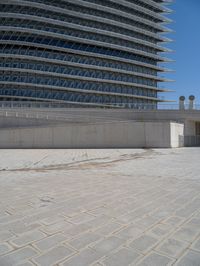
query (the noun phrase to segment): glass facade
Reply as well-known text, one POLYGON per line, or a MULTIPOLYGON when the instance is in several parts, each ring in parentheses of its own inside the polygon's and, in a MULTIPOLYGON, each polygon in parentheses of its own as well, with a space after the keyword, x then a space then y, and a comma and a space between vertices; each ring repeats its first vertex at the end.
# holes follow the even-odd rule
POLYGON ((121 106, 128 108, 141 108, 145 107, 156 108, 158 102, 162 101, 159 95, 166 90, 159 87, 159 83, 165 81, 158 73, 166 71, 158 64, 168 60, 161 55, 170 50, 163 48, 162 43, 169 41, 161 34, 169 30, 162 24, 171 22, 162 15, 170 10, 163 4, 170 1, 157 0, 58 0, 0 0, 0 100, 41 101, 62 102, 70 105, 110 107, 121 106))

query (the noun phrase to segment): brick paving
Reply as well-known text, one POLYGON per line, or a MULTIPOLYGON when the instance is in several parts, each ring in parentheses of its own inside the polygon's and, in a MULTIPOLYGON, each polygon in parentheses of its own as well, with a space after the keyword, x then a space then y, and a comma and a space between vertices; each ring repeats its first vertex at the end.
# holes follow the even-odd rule
POLYGON ((124 266, 128 265, 161 266, 167 265, 188 266, 200 266, 200 149, 184 149, 166 150, 71 150, 0 150, 0 266, 7 266, 19 265, 24 266, 38 265, 45 266, 55 265, 70 266, 124 266))

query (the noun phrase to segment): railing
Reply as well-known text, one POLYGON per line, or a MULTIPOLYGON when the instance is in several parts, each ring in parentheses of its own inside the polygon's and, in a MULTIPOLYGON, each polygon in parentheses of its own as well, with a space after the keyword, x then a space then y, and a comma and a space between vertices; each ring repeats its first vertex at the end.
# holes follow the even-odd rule
POLYGON ((0 117, 15 118, 21 118, 43 120, 55 121, 59 122, 60 121, 67 122, 67 121, 72 123, 74 122, 78 122, 80 123, 81 121, 88 122, 97 122, 101 120, 101 119, 96 118, 91 121, 91 116, 89 115, 80 115, 72 116, 74 115, 69 116, 63 115, 59 113, 45 112, 40 112, 42 113, 36 112, 28 112, 21 109, 19 111, 17 110, 12 109, 8 111, 9 110, 1 110, 0 108, 0 117))
POLYGON ((0 117, 13 118, 20 118, 46 120, 56 122, 85 123, 96 123, 104 121, 104 122, 109 121, 109 123, 117 121, 124 121, 122 122, 128 121, 127 119, 116 117, 110 116, 109 114, 101 116, 97 116, 93 115, 93 112, 88 112, 83 114, 79 112, 77 113, 72 113, 66 114, 65 112, 63 113, 58 110, 56 110, 53 112, 49 112, 46 110, 42 110, 40 113, 38 109, 31 110, 23 109, 16 109, 12 108, 14 109, 0 109, 0 117))
MULTIPOLYGON (((114 108, 118 109, 149 110, 179 110, 179 104, 155 104, 133 103, 98 103, 68 102, 58 102, 60 101, 54 102, 40 102, 18 101, 0 101, 0 109, 14 109, 18 108, 23 109, 31 108, 29 109, 37 108, 35 109, 42 108, 47 110, 50 108, 62 108, 72 108, 70 107, 77 108, 114 108)), ((189 104, 186 104, 184 108, 180 110, 184 111, 191 110, 189 106, 189 104)), ((193 110, 200 110, 200 104, 195 104, 193 110)))
POLYGON ((177 110, 186 111, 191 110, 189 111, 196 110, 200 110, 200 104, 194 104, 193 108, 192 109, 189 103, 187 104, 186 105, 185 103, 184 108, 180 108, 179 104, 158 104, 157 109, 160 110, 177 110))
POLYGON ((0 108, 12 108, 10 109, 17 108, 67 108, 71 107, 76 108, 115 108, 120 109, 118 108, 136 109, 140 110, 144 109, 157 109, 157 105, 155 104, 125 103, 105 103, 77 102, 58 102, 60 101, 54 102, 34 102, 22 101, 24 102, 16 101, 10 101, 2 102, 0 100, 0 108))
MULTIPOLYGON (((15 110, 8 111, 4 110, 0 110, 0 116, 7 117, 25 118, 44 119, 48 119, 50 118, 49 115, 38 113, 32 113, 13 111, 15 110)), ((53 117, 51 117, 57 120, 57 117, 55 116, 53 117)))
POLYGON ((198 135, 194 136, 185 136, 184 139, 184 143, 185 147, 200 147, 200 136, 198 135))
POLYGON ((10 109, 17 108, 65 108, 69 106, 70 105, 65 103, 59 102, 39 102, 19 101, 0 101, 0 108, 12 108, 10 109))

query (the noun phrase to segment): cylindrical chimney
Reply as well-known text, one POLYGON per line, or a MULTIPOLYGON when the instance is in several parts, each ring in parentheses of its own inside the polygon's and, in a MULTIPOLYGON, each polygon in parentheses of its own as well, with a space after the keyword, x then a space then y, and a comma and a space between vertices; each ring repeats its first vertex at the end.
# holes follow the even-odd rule
POLYGON ((179 99, 179 108, 180 110, 184 110, 185 108, 185 97, 184 96, 180 96, 179 99))
POLYGON ((195 96, 191 95, 189 97, 189 110, 193 110, 194 108, 194 106, 195 96))

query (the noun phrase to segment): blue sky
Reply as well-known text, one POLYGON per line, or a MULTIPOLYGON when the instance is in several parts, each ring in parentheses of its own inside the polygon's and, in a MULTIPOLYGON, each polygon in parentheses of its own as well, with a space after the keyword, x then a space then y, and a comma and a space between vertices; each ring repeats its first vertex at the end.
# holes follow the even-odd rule
POLYGON ((175 73, 165 74, 166 77, 176 81, 172 83, 168 83, 164 84, 166 88, 172 89, 176 91, 172 93, 166 93, 164 98, 175 100, 177 101, 180 95, 183 95, 187 97, 192 94, 196 96, 196 103, 200 103, 200 0, 174 0, 174 3, 168 6, 175 11, 169 16, 173 21, 172 25, 168 25, 168 27, 172 28, 175 32, 171 34, 167 34, 167 37, 174 39, 173 43, 168 44, 167 46, 175 51, 171 54, 167 54, 166 56, 175 60, 173 63, 165 64, 164 63, 165 67, 175 70, 175 73))

